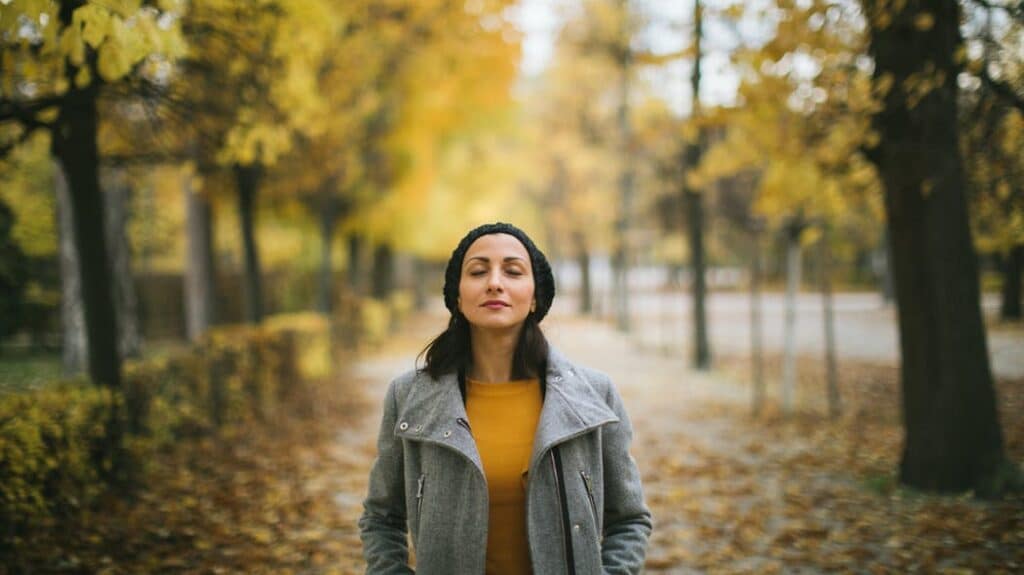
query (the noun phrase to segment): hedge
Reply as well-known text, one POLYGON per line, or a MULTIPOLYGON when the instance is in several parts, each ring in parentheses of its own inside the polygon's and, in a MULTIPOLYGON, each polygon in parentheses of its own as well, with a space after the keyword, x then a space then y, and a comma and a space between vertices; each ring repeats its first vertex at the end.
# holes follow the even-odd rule
POLYGON ((359 341, 380 342, 397 320, 411 308, 401 297, 389 302, 362 301, 351 307, 349 319, 342 317, 332 325, 322 316, 310 313, 269 318, 263 326, 225 326, 210 331, 202 340, 184 350, 162 357, 125 363, 122 392, 115 392, 90 384, 85 378, 60 381, 24 392, 0 394, 0 547, 9 545, 25 527, 39 520, 76 514, 107 488, 103 479, 111 464, 104 452, 106 425, 115 406, 124 432, 124 446, 129 469, 140 470, 156 451, 169 448, 181 439, 216 434, 222 428, 265 419, 309 383, 329 374, 337 346, 351 346, 359 341))

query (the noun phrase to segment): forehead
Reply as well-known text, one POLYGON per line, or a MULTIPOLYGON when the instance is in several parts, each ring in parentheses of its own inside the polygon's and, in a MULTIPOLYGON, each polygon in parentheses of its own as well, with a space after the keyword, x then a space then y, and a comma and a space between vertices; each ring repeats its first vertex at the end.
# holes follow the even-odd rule
POLYGON ((518 239, 511 235, 502 233, 483 235, 474 241, 468 248, 464 259, 465 263, 469 262, 471 258, 479 257, 494 261, 512 257, 523 259, 529 264, 529 255, 525 247, 518 239))

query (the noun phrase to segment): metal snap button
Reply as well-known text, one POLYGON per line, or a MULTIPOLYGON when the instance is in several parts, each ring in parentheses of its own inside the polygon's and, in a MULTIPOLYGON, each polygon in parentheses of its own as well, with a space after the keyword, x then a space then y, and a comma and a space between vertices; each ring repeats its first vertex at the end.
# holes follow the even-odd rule
POLYGON ((573 528, 575 529, 573 530, 579 531, 581 527, 580 528, 580 524, 576 523, 578 524, 574 524, 573 528))
POLYGON ((407 422, 401 422, 400 426, 399 424, 399 429, 403 431, 407 430, 409 426, 407 422))
POLYGON ((450 430, 446 430, 443 435, 446 438, 450 437, 452 433, 450 430))

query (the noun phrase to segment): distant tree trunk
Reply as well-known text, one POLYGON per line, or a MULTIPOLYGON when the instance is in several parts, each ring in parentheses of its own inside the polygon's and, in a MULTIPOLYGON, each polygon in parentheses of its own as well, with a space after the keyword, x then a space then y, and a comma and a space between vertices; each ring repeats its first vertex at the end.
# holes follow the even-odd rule
POLYGON ((348 239, 348 282, 352 293, 358 296, 365 293, 365 280, 366 276, 364 251, 365 253, 363 236, 357 232, 352 232, 348 239))
POLYGON ((955 0, 926 2, 913 0, 897 5, 877 0, 863 0, 869 20, 870 52, 875 61, 874 76, 877 83, 891 85, 872 121, 879 138, 877 146, 867 151, 883 182, 897 299, 902 367, 903 420, 906 434, 900 467, 900 482, 917 488, 948 492, 972 489, 987 496, 1003 491, 1011 464, 1005 458, 980 303, 977 261, 969 230, 964 174, 958 145, 957 118, 957 55, 962 49, 959 6, 955 0), (919 89, 922 81, 932 81, 933 88, 922 95, 919 89), (932 26, 920 26, 920 14, 930 14, 932 26), (879 24, 879 14, 884 12, 884 25, 879 24))
POLYGON ((215 271, 213 242, 212 210, 208 199, 193 189, 193 175, 185 175, 182 182, 182 189, 185 197, 186 215, 187 254, 184 278, 184 287, 187 335, 189 340, 194 342, 208 330, 215 322, 215 271))
POLYGON ((416 311, 422 311, 426 309, 428 298, 427 289, 428 285, 424 278, 428 278, 429 267, 422 257, 414 256, 413 263, 413 274, 414 306, 416 311))
POLYGON ((381 299, 387 299, 393 290, 394 280, 394 256, 392 248, 386 244, 378 244, 374 250, 373 273, 373 279, 371 291, 374 298, 381 299))
POLYGON ((79 266, 78 251, 74 244, 73 216, 71 208, 70 192, 63 169, 59 162, 55 162, 54 177, 56 196, 61 281, 62 355, 63 370, 66 375, 75 375, 88 369, 88 359, 79 266))
POLYGON ((580 288, 579 313, 585 315, 590 315, 593 311, 593 298, 590 259, 590 255, 585 236, 581 231, 573 231, 573 238, 576 249, 576 258, 580 273, 580 288))
MULTIPOLYGON (((103 196, 99 184, 99 162, 97 140, 97 114, 98 80, 83 88, 71 87, 65 93, 51 141, 53 154, 59 161, 68 185, 74 244, 76 248, 84 314, 85 344, 88 350, 87 364, 91 379, 98 384, 119 390, 121 386, 121 358, 118 348, 119 341, 110 274, 111 267, 108 257, 103 196)), ((70 10, 62 6, 61 17, 70 25, 70 10)), ((112 438, 111 448, 121 445, 119 437, 112 438)))
POLYGON ((630 31, 626 28, 627 16, 629 9, 628 0, 619 0, 618 5, 622 17, 621 21, 624 29, 616 47, 619 71, 619 98, 617 116, 619 132, 619 154, 622 167, 619 176, 619 211, 616 222, 616 234, 613 258, 614 288, 614 296, 616 327, 623 332, 629 332, 631 328, 630 306, 629 271, 631 256, 630 235, 634 186, 632 132, 630 117, 630 78, 632 66, 632 55, 630 45, 630 31))
POLYGON ((827 227, 819 241, 819 269, 824 321, 826 376, 826 387, 829 413, 832 418, 838 417, 841 412, 840 394, 838 384, 837 360, 834 321, 834 311, 831 280, 831 261, 829 245, 829 235, 827 227))
POLYGON ((130 214, 131 189, 126 175, 121 169, 113 168, 102 174, 104 203, 106 216, 105 224, 112 268, 113 292, 119 339, 119 350, 122 357, 139 357, 141 350, 141 341, 142 337, 138 314, 138 302, 131 262, 131 250, 127 233, 127 227, 130 214))
POLYGON ((325 315, 330 315, 333 307, 333 239, 340 206, 335 191, 337 181, 332 179, 321 188, 320 193, 321 198, 319 214, 320 219, 321 255, 319 286, 319 311, 325 315))
POLYGON ((1000 315, 1003 320, 1018 320, 1022 318, 1021 305, 1021 267, 1024 262, 1024 245, 1016 245, 1005 255, 1002 268, 1003 276, 1000 315))
POLYGON ((261 271, 255 234, 255 221, 256 201, 260 180, 260 167, 256 165, 235 165, 234 170, 239 196, 239 215, 244 254, 244 293, 246 321, 251 324, 259 324, 263 317, 263 309, 261 279, 261 271))
POLYGON ((802 251, 800 240, 803 229, 803 223, 795 222, 788 225, 785 231, 786 240, 787 286, 785 306, 785 321, 783 375, 781 401, 783 412, 787 414, 793 410, 793 399, 797 373, 796 364, 796 341, 797 299, 801 281, 802 251))
POLYGON ((762 266, 761 257, 761 232, 759 226, 753 230, 753 251, 750 286, 751 318, 751 346, 753 382, 752 414, 759 415, 763 407, 765 394, 765 386, 763 364, 763 333, 761 287, 762 266))
MULTIPOLYGON (((109 253, 111 287, 119 338, 118 349, 121 357, 138 357, 141 347, 141 331, 139 326, 137 297, 131 267, 130 249, 126 230, 128 215, 127 205, 130 193, 125 175, 115 169, 101 177, 103 188, 101 195, 105 217, 105 238, 109 253)), ((62 297, 63 360, 65 373, 74 374, 87 369, 89 364, 86 352, 88 345, 82 301, 78 255, 73 242, 72 217, 70 209, 67 182, 59 165, 55 177, 58 201, 59 235, 61 239, 62 297)))
MULTIPOLYGON (((703 238, 705 221, 703 196, 700 190, 692 189, 684 177, 683 182, 683 195, 688 231, 688 243, 693 281, 692 291, 693 343, 692 357, 694 368, 705 371, 711 368, 711 357, 707 326, 706 299, 707 295, 705 253, 703 238)), ((691 121, 697 122, 702 111, 700 105, 702 21, 703 10, 699 0, 694 1, 694 63, 691 79, 692 105, 691 121)), ((684 161, 684 172, 695 170, 700 163, 704 144, 703 130, 699 126, 696 141, 687 146, 684 161)))
POLYGON ((688 189, 685 194, 688 222, 688 233, 692 272, 693 320, 693 341, 692 358, 694 368, 703 371, 709 370, 711 366, 711 356, 707 323, 706 300, 707 295, 705 258, 703 238, 704 219, 703 194, 688 189))

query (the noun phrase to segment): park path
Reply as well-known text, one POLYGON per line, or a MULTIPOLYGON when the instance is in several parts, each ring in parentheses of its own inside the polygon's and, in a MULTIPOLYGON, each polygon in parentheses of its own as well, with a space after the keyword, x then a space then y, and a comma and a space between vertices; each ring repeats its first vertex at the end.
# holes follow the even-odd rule
MULTIPOLYGON (((1024 565, 1024 508, 1018 500, 1002 506, 919 497, 906 500, 891 486, 899 440, 898 426, 889 419, 874 427, 855 416, 831 423, 821 415, 806 412, 787 420, 771 416, 755 421, 748 416, 749 386, 720 372, 700 373, 688 370, 680 357, 670 356, 619 333, 604 323, 556 313, 543 326, 551 342, 573 360, 608 373, 619 388, 635 428, 634 454, 643 475, 645 491, 657 524, 648 554, 647 573, 818 573, 841 572, 888 573, 918 571, 942 572, 977 565, 1024 565), (865 469, 877 474, 865 488, 865 469)), ((412 319, 396 342, 351 364, 350 375, 371 407, 338 432, 338 451, 350 471, 335 499, 353 523, 358 517, 368 469, 374 455, 380 405, 389 380, 412 367, 416 352, 444 325, 445 317, 437 312, 412 319)), ((359 560, 352 550, 346 553, 354 566, 359 560)), ((353 530, 346 539, 359 546, 353 530)))
MULTIPOLYGON (((834 294, 833 303, 837 352, 840 359, 863 361, 896 365, 899 360, 898 324, 895 306, 883 302, 877 293, 859 292, 845 292, 834 294)), ((689 353, 692 332, 691 297, 688 292, 649 291, 631 293, 632 339, 646 347, 678 354, 689 353)), ((719 356, 747 357, 750 353, 751 338, 750 303, 748 294, 741 292, 710 293, 707 304, 710 342, 713 353, 719 356)), ((988 325, 987 340, 992 370, 997 377, 1024 378, 1024 328, 998 322, 999 298, 986 294, 982 307, 988 325)), ((801 293, 797 300, 796 343, 798 355, 822 357, 825 343, 821 295, 814 293, 801 293)), ((762 295, 762 341, 766 354, 781 354, 784 344, 784 293, 770 292, 762 295)), ((556 300, 555 311, 566 314, 575 309, 576 301, 570 295, 556 300)), ((599 309, 608 310, 610 306, 606 293, 597 298, 599 309)))

